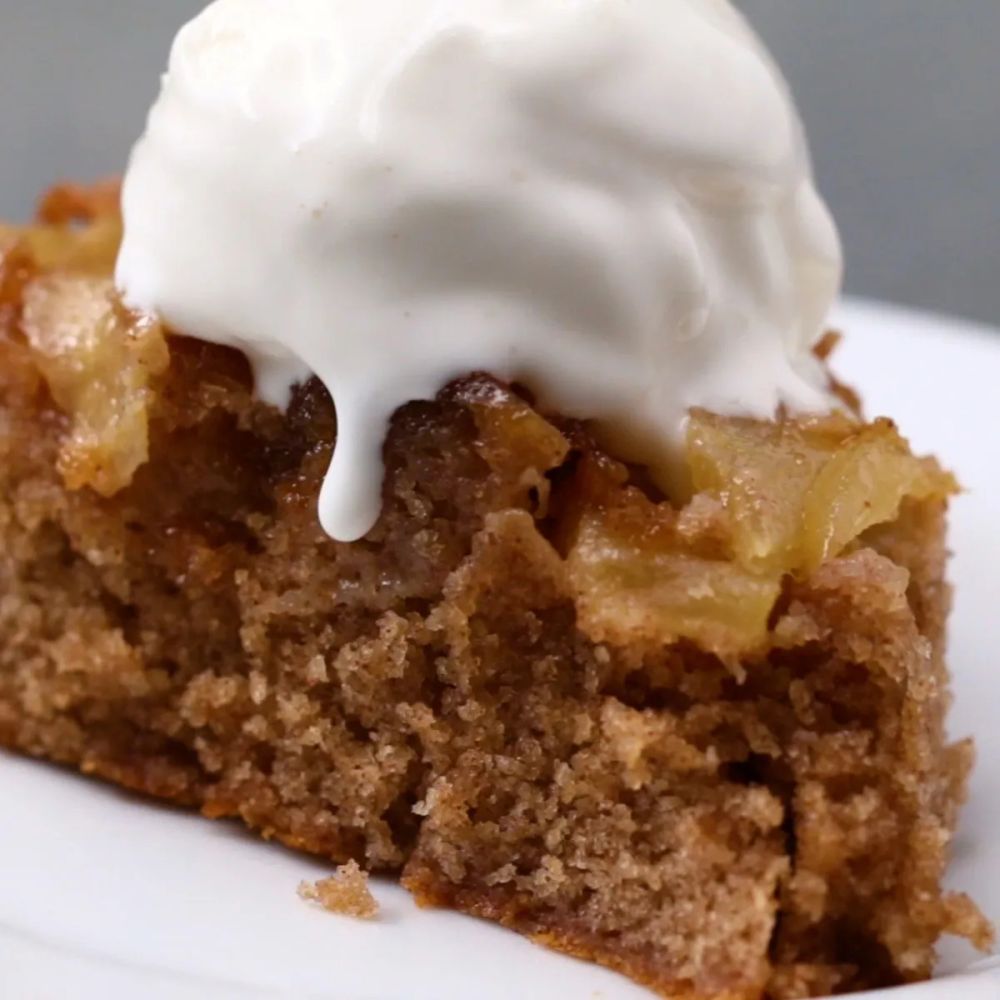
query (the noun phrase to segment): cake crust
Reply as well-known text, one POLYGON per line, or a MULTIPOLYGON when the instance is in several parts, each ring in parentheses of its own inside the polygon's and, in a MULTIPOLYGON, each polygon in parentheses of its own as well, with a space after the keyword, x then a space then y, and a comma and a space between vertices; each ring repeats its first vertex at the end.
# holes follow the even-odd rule
POLYGON ((973 749, 945 742, 945 510, 952 482, 931 460, 915 460, 891 426, 844 417, 810 424, 731 422, 706 414, 694 421, 692 495, 669 502, 632 469, 597 448, 583 425, 541 412, 523 392, 476 374, 396 413, 385 447, 384 515, 365 541, 335 544, 317 524, 315 499, 337 435, 334 406, 317 381, 300 387, 285 415, 255 402, 248 365, 239 353, 170 334, 120 308, 108 285, 118 226, 111 196, 73 189, 49 196, 42 228, 0 233, 0 744, 246 825, 298 849, 400 877, 420 902, 494 919, 558 949, 608 965, 676 1000, 778 1000, 914 981, 931 974, 934 942, 947 931, 987 944, 991 930, 970 902, 939 887, 973 749), (807 483, 787 474, 777 497, 760 458, 817 465, 807 483), (852 485, 877 463, 881 492, 858 497, 852 485))

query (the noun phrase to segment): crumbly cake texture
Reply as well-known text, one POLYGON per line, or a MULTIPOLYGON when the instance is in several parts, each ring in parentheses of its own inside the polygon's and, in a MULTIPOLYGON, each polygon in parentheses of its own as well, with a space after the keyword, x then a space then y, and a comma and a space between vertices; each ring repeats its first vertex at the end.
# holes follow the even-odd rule
POLYGON ((369 887, 367 873, 362 870, 356 861, 352 859, 347 864, 340 866, 335 874, 329 877, 312 883, 303 881, 299 886, 298 893, 303 900, 317 903, 330 912, 366 920, 372 920, 378 916, 379 906, 369 887))
POLYGON ((688 449, 690 496, 672 505, 633 470, 600 451, 580 425, 541 414, 524 394, 477 375, 397 412, 385 445, 384 511, 364 541, 338 545, 319 529, 315 498, 337 434, 334 407, 318 382, 299 388, 286 415, 254 402, 248 364, 239 353, 166 333, 116 303, 109 277, 118 237, 114 190, 57 189, 44 201, 39 227, 0 231, 0 743, 220 817, 237 817, 262 834, 335 861, 399 876, 420 902, 491 918, 561 950, 613 967, 673 999, 778 1000, 907 982, 930 975, 935 940, 948 931, 987 945, 991 929, 970 901, 939 887, 973 749, 944 741, 945 507, 954 482, 930 460, 915 460, 891 424, 842 417, 757 424, 694 413, 688 449))

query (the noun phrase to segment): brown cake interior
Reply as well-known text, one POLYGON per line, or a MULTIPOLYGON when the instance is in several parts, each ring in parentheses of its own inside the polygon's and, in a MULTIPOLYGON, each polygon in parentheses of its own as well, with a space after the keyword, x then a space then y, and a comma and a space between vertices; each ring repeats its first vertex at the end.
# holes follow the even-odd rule
POLYGON ((607 964, 673 998, 794 998, 915 980, 930 974, 935 940, 946 931, 987 944, 990 928, 965 897, 941 894, 940 883, 972 748, 944 743, 945 507, 954 483, 931 460, 915 460, 890 424, 845 417, 766 424, 695 414, 689 448, 693 495, 670 502, 595 445, 582 425, 539 413, 526 395, 478 375, 397 413, 387 440, 383 517, 363 542, 335 544, 317 524, 316 495, 337 435, 334 407, 317 381, 300 388, 286 415, 255 402, 247 363, 239 353, 163 332, 120 308, 108 282, 118 232, 113 195, 60 189, 43 206, 43 227, 0 233, 0 743, 220 817, 233 816, 289 845, 400 877, 419 900, 495 919, 563 950, 607 964))

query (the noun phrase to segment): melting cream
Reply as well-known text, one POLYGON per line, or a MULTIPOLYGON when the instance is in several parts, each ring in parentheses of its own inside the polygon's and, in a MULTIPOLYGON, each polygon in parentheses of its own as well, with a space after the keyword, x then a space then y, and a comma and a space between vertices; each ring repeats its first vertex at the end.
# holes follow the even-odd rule
POLYGON ((218 0, 179 32, 146 132, 135 148, 124 184, 125 235, 116 274, 127 303, 156 313, 178 331, 245 350, 254 367, 260 397, 284 407, 294 385, 315 373, 328 388, 336 405, 339 435, 319 503, 322 525, 336 539, 353 541, 372 529, 380 509, 383 439, 391 413, 408 400, 431 398, 454 377, 479 369, 528 385, 545 405, 585 419, 624 457, 646 463, 655 477, 668 478, 690 406, 768 418, 782 404, 796 412, 830 408, 825 376, 810 353, 840 283, 841 257, 835 228, 814 187, 804 134, 784 81, 759 41, 727 0, 218 0))

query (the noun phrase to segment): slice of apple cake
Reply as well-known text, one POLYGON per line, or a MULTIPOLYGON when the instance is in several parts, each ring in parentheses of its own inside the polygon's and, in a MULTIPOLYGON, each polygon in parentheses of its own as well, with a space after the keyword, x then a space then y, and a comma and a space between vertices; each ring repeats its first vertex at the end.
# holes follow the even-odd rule
POLYGON ((693 412, 688 437, 689 496, 667 500, 635 469, 596 447, 584 426, 538 410, 526 395, 483 374, 457 380, 433 402, 410 403, 396 414, 386 444, 383 510, 376 528, 359 543, 334 543, 316 521, 316 496, 337 435, 334 407, 318 381, 300 387, 285 414, 254 400, 248 363, 239 352, 178 336, 122 309, 109 278, 120 229, 113 195, 62 188, 46 199, 39 225, 0 234, 0 743, 220 817, 238 817, 265 836, 368 871, 397 874, 419 900, 499 921, 561 950, 603 962, 673 998, 791 998, 904 982, 929 976, 936 939, 946 931, 986 944, 990 927, 966 898, 941 892, 941 877, 973 750, 945 741, 945 505, 956 484, 932 459, 915 458, 891 422, 843 415, 766 423, 693 412))

